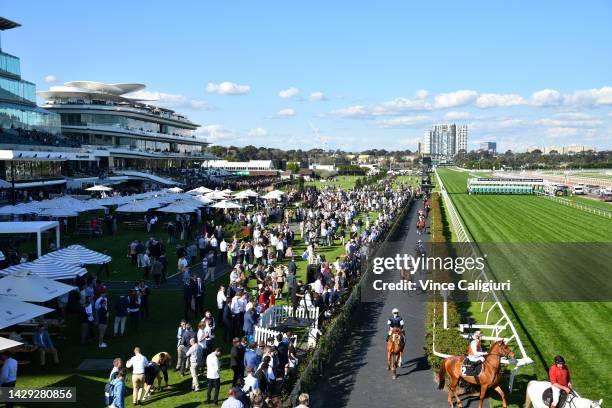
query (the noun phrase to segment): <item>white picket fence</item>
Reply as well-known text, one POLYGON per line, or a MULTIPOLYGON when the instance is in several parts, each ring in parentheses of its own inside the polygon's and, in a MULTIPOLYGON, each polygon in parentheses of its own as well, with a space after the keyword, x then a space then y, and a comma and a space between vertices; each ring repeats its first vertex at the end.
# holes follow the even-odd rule
POLYGON ((566 198, 548 195, 543 193, 536 193, 540 196, 551 200, 560 204, 568 206, 576 209, 607 218, 612 218, 612 211, 601 208, 596 207, 587 205, 570 200, 566 198))
MULTIPOLYGON (((520 354, 510 380, 509 389, 511 391, 516 373, 519 368, 526 365, 532 364, 533 360, 527 355, 522 342, 514 325, 504 308, 503 304, 494 290, 482 295, 480 299, 482 312, 486 304, 492 304, 487 311, 484 323, 471 325, 471 329, 480 329, 483 333, 483 338, 490 340, 498 340, 503 339, 508 343, 515 342, 519 350, 520 354), (502 316, 493 324, 489 321, 496 311, 502 316), (490 335, 486 334, 490 329, 490 335)), ((436 169, 435 171, 436 177, 441 189, 441 194, 445 208, 449 211, 450 220, 458 242, 468 243, 468 251, 471 251, 474 258, 479 257, 477 246, 471 238, 464 225, 462 220, 446 190, 436 169)), ((435 351, 435 331, 434 329, 433 346, 433 354, 442 358, 451 357, 449 355, 435 351)), ((483 269, 475 278, 486 281, 490 280, 483 269)), ((459 330, 463 333, 469 325, 460 325, 459 330)), ((502 363, 508 364, 511 362, 502 358, 502 363)), ((434 307, 434 316, 437 311, 434 307)), ((467 337, 466 333, 463 337, 467 337)))
MULTIPOLYGON (((257 344, 258 343, 262 342, 266 344, 271 337, 276 339, 277 335, 282 333, 279 331, 265 328, 255 325, 254 340, 257 344)), ((297 348, 297 338, 296 336, 293 346, 297 348)))
POLYGON ((293 307, 285 305, 274 305, 266 310, 260 317, 258 325, 264 328, 269 328, 277 326, 290 318, 306 319, 310 321, 312 328, 318 328, 319 311, 319 307, 312 307, 304 308, 303 306, 295 309, 293 307))

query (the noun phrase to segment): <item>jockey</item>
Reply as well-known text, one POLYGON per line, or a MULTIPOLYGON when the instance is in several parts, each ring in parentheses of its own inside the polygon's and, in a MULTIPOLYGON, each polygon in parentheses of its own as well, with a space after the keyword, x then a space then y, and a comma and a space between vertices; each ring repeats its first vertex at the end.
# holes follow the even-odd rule
POLYGON ((467 350, 468 359, 473 363, 480 363, 484 362, 485 358, 484 357, 487 353, 482 351, 482 347, 481 343, 482 335, 480 330, 474 331, 473 339, 470 343, 467 350))
POLYGON ((399 328, 401 332, 401 340, 402 348, 405 341, 404 336, 404 323, 403 318, 399 316, 399 311, 396 307, 392 311, 392 316, 388 320, 387 324, 389 329, 386 341, 388 340, 392 332, 392 328, 399 328))
POLYGON ((570 374, 569 370, 565 364, 565 360, 562 356, 558 355, 554 357, 554 365, 551 366, 549 370, 549 379, 551 384, 553 398, 550 407, 555 408, 558 404, 561 391, 565 391, 569 395, 572 391, 572 385, 570 381, 570 374))

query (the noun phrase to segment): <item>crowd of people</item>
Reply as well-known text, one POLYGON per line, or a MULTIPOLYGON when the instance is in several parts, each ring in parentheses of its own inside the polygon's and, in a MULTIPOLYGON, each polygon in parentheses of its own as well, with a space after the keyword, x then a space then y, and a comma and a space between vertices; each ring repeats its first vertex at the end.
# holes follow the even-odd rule
MULTIPOLYGON (((133 286, 124 294, 114 296, 111 306, 103 276, 109 272, 101 267, 96 277, 83 277, 77 283, 81 291, 57 298, 61 311, 73 306, 79 310, 82 344, 94 343, 106 349, 106 333, 110 325, 114 336, 125 336, 127 331, 137 331, 141 322, 148 319, 152 280, 156 287, 166 282, 169 274, 178 274, 183 288, 183 315, 176 334, 176 360, 170 352, 160 351, 149 360, 144 354, 152 351, 135 347, 133 356, 126 361, 117 357, 105 391, 109 405, 121 408, 127 390, 125 382, 130 370, 134 404, 140 404, 161 388, 162 380, 168 387, 168 372, 172 367, 182 375, 191 375, 191 390, 198 393, 202 388, 202 375, 206 380, 206 402, 219 403, 222 351, 228 349, 232 386, 223 406, 240 407, 278 406, 283 388, 293 383, 301 355, 296 336, 290 328, 279 331, 275 336, 257 338, 256 327, 263 314, 284 298, 293 309, 319 307, 317 327, 324 327, 324 321, 331 318, 341 305, 342 296, 359 277, 364 259, 370 247, 381 239, 409 197, 407 189, 392 189, 389 184, 382 182, 375 186, 367 186, 359 190, 347 191, 331 187, 321 190, 312 188, 288 194, 281 200, 258 203, 245 209, 224 211, 222 215, 205 211, 190 215, 178 215, 164 226, 169 238, 165 240, 155 238, 161 227, 155 226, 146 230, 152 234, 146 241, 135 240, 128 243, 126 253, 131 263, 139 272, 133 286), (229 270, 228 281, 211 294, 206 287, 216 279, 219 271, 229 270), (331 260, 326 257, 327 247, 340 245, 344 252, 331 260), (176 249, 176 271, 168 263, 166 254, 171 245, 176 249), (217 310, 205 310, 205 300, 214 297, 217 310), (298 276, 298 263, 307 264, 305 277, 298 276)), ((57 363, 58 356, 50 340, 41 335, 41 359, 49 356, 57 363)), ((300 396, 302 406, 308 406, 308 396, 300 396)))

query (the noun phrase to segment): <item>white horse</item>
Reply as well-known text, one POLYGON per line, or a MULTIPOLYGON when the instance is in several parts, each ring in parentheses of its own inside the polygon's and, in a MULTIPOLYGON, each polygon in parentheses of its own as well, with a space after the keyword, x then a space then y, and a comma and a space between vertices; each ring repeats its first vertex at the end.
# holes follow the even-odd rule
MULTIPOLYGON (((542 398, 543 393, 546 389, 552 387, 549 381, 537 381, 533 380, 528 383, 525 404, 525 408, 529 408, 533 406, 535 408, 547 408, 547 406, 543 403, 542 398)), ((594 401, 576 396, 569 396, 564 406, 566 408, 599 408, 602 406, 603 398, 598 401, 594 401)))

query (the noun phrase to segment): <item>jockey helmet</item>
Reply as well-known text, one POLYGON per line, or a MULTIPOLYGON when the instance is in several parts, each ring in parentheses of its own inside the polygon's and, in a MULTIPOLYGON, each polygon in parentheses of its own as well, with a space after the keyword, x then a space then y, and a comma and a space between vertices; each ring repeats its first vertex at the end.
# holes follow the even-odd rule
POLYGON ((399 314, 399 310, 396 308, 395 307, 392 311, 392 314, 399 314))
POLYGON ((554 357, 554 360, 555 364, 565 364, 565 360, 564 359, 561 355, 558 355, 554 357))

